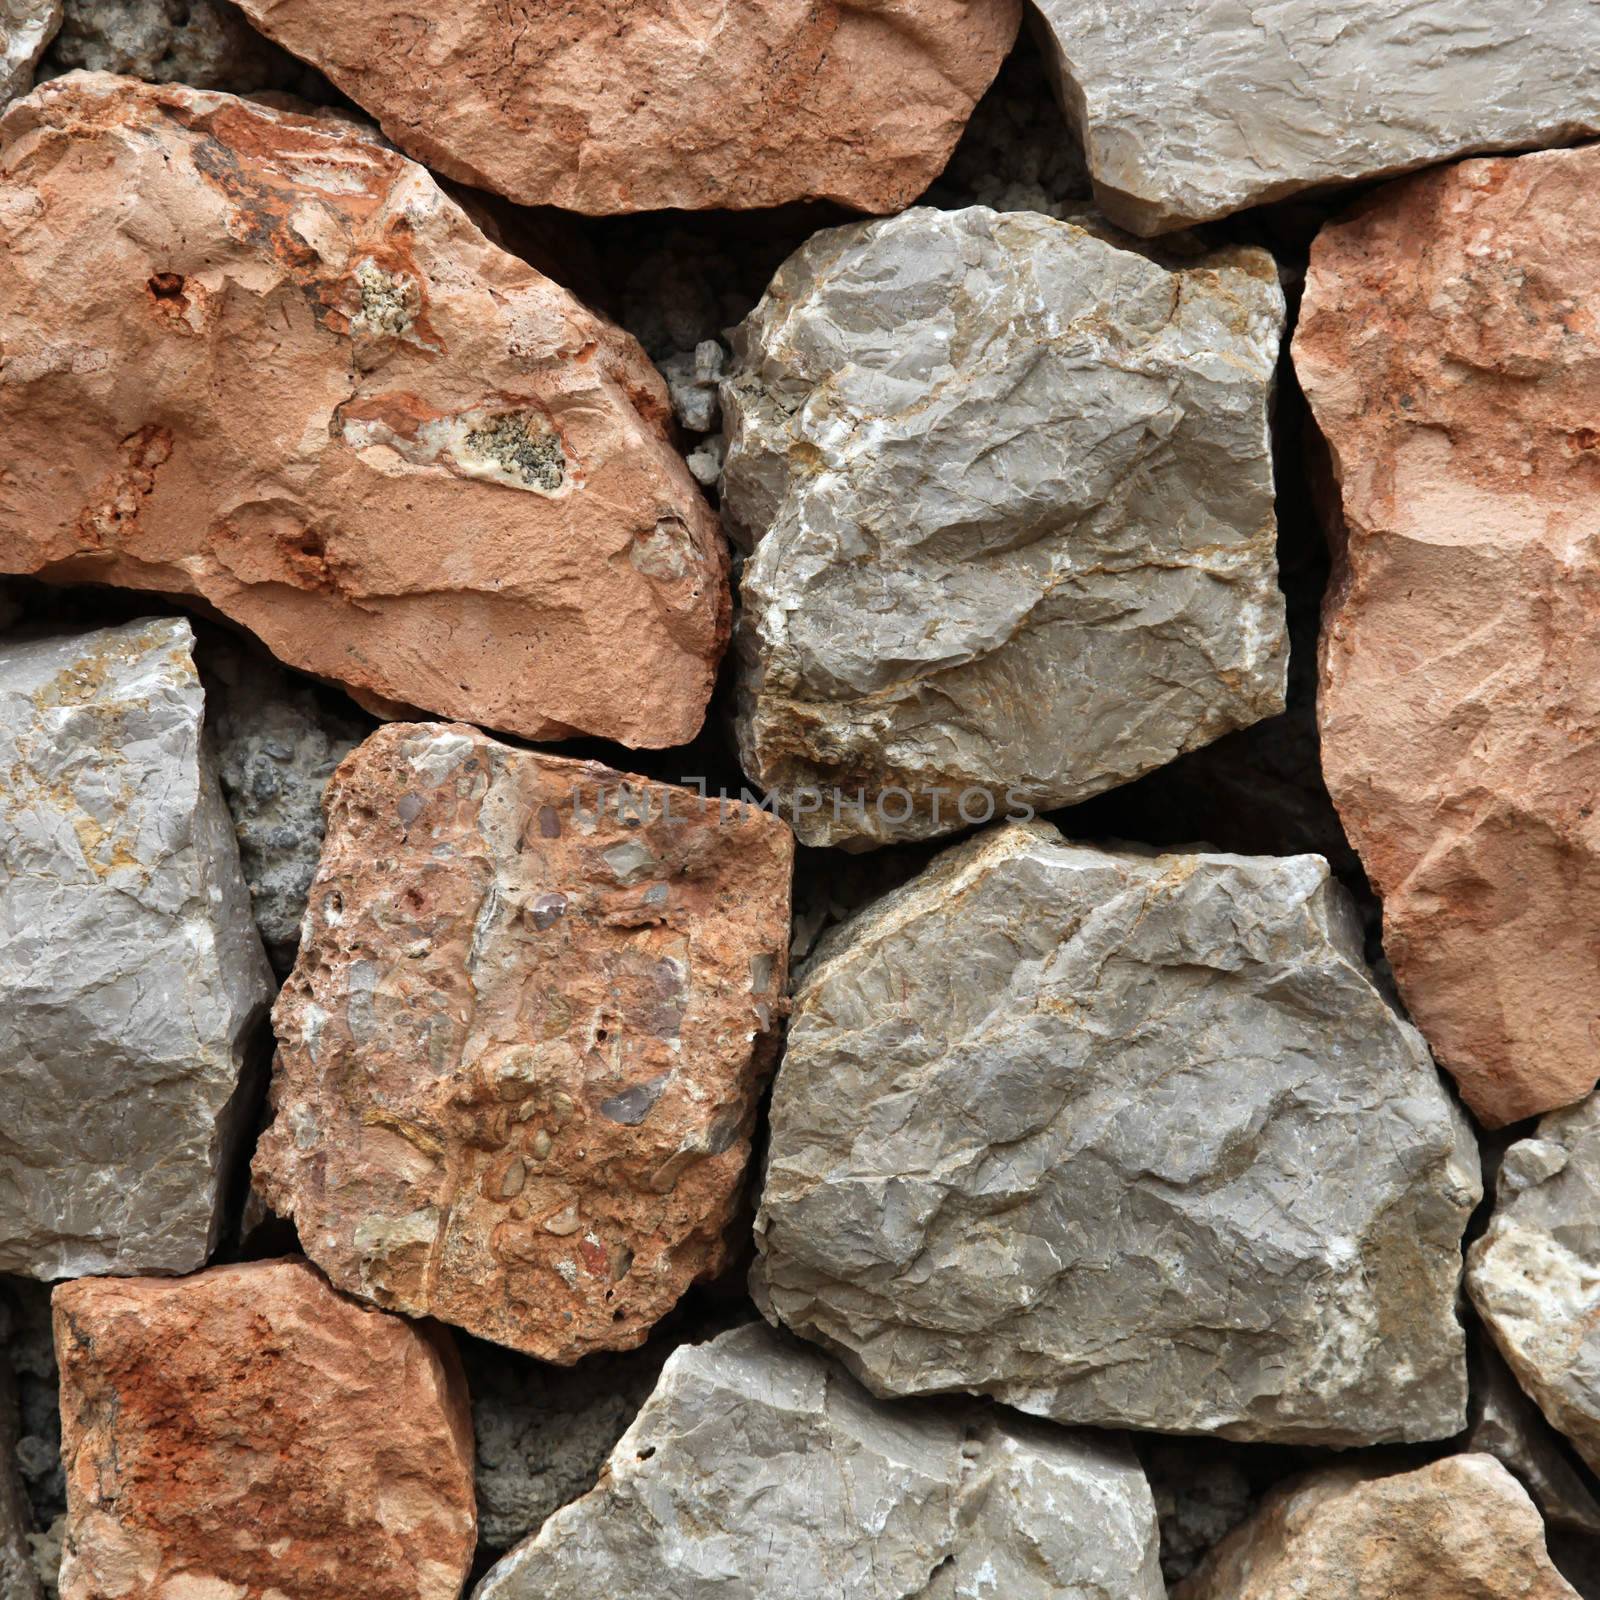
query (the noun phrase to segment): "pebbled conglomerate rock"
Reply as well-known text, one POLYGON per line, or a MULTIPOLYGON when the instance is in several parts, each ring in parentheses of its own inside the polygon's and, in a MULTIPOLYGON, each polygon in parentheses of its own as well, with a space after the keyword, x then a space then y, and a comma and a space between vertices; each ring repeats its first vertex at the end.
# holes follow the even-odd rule
POLYGON ((62 0, 0 0, 0 111, 13 98, 26 94, 32 86, 35 67, 60 25, 62 18, 62 0))
POLYGON ((1269 256, 1241 248, 1178 271, 1049 217, 975 207, 952 213, 928 210, 818 233, 787 262, 734 338, 736 364, 721 393, 729 443, 722 502, 736 535, 755 546, 742 575, 738 736, 746 772, 778 798, 806 844, 860 844, 944 834, 992 817, 1069 803, 1124 782, 1224 733, 1282 709, 1286 658, 1266 414, 1285 306, 1269 256))
POLYGON ((819 1355, 756 1325, 674 1352, 652 1397, 618 1444, 600 1484, 495 1567, 474 1592, 474 1600, 589 1600, 597 1594, 672 1600, 761 1600, 780 1594, 795 1600, 977 1599, 999 1595, 1009 1600, 1162 1600, 1156 1520, 1148 1484, 1125 1443, 1050 1429, 971 1404, 885 1407, 819 1355))
POLYGON ((1550 1562, 1539 1516, 1523 1489, 1498 1461, 1486 1454, 1453 1455, 1415 1471, 1378 1475, 1355 1466, 1327 1468, 1273 1492, 1256 1515, 1215 1550, 1198 1571, 1173 1591, 1174 1600, 1407 1600, 1576 1600, 1576 1594, 1550 1562))
POLYGON ((1464 1426, 1464 1336, 1455 1314, 1463 1226, 1480 1192, 1476 1150, 1416 1031, 1394 1015, 1365 970, 1355 912, 1319 857, 1149 856, 1070 844, 1045 823, 994 829, 941 855, 922 875, 827 935, 803 971, 775 1091, 752 1286, 764 1314, 835 1351, 880 1395, 974 1390, 1059 1421, 1333 1445, 1447 1437, 1464 1426))
POLYGON ((271 997, 271 975, 253 924, 231 826, 201 734, 204 705, 187 621, 153 620, 87 633, 0 645, 0 1103, 0 1270, 48 1279, 101 1272, 188 1272, 203 1265, 216 1238, 230 1157, 254 1106, 247 1066, 253 1033, 271 997))
POLYGON ((431 1315, 544 1359, 568 1363, 593 1350, 634 1347, 693 1281, 724 1266, 786 980, 792 838, 781 822, 754 808, 577 762, 512 749, 465 726, 393 724, 374 733, 335 773, 327 797, 328 832, 294 970, 276 1006, 275 1120, 258 1147, 253 1176, 265 1201, 296 1224, 306 1252, 339 1286, 411 1315, 431 1315))
POLYGON ((1591 0, 1425 0, 1419 4, 1350 5, 1349 0, 1289 0, 1269 7, 1218 0, 1040 0, 1039 11, 1050 38, 1063 106, 1083 139, 1097 204, 1114 222, 1147 235, 1218 217, 1304 190, 1386 176, 1474 152, 1559 144, 1600 132, 1600 11, 1591 0))
POLYGON ((7 353, 0 403, 9 471, 0 484, 0 569, 65 582, 105 582, 198 597, 253 631, 285 662, 339 682, 380 705, 398 702, 544 739, 582 730, 633 745, 678 745, 698 730, 727 633, 726 553, 712 514, 669 439, 667 391, 639 347, 552 282, 490 242, 427 173, 355 123, 331 114, 300 115, 227 96, 80 73, 42 86, 0 120, 0 343, 7 353))
POLYGON ((1385 946, 1409 1012, 1481 1121, 1497 1126, 1573 1102, 1590 1092, 1600 1068, 1600 652, 1600 446, 1600 330, 1585 309, 1600 291, 1600 146, 1465 164, 1390 186, 1314 242, 1294 365, 1330 448, 1340 504, 1331 508, 1339 556, 1324 621, 1320 707, 1323 762, 1330 792, 1384 907, 1385 946))
POLYGON ((474 1532, 471 1425, 464 1382, 448 1337, 359 1305, 335 1292, 301 1260, 219 1267, 185 1280, 83 1280, 58 1286, 53 1298, 70 1512, 61 1577, 61 1600, 280 1600, 284 1596, 349 1600, 456 1600, 470 1567, 474 1532))

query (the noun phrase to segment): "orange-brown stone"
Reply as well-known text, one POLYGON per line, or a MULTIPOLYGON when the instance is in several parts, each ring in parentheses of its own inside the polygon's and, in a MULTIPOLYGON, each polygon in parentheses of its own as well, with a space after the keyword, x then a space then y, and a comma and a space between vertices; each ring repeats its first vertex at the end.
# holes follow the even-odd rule
POLYGON ((465 1384, 449 1337, 371 1309, 337 1293, 303 1260, 283 1260, 217 1268, 181 1279, 79 1279, 57 1287, 53 1299, 69 1509, 61 1581, 62 1600, 457 1600, 475 1543, 471 1426, 465 1384))
POLYGON ((1600 147, 1473 161, 1391 185, 1316 240, 1293 359, 1329 446, 1342 504, 1340 555, 1324 623, 1320 709, 1325 775, 1348 832, 1384 902, 1385 945, 1410 1012, 1482 1121, 1499 1126, 1583 1098, 1600 1072, 1600 312, 1600 147))
POLYGON ((513 749, 462 725, 389 724, 343 762, 327 791, 327 839, 304 922, 298 961, 276 1007, 275 1118, 255 1156, 255 1184, 271 1206, 296 1221, 305 1250, 339 1286, 411 1315, 431 1315, 551 1361, 570 1362, 595 1349, 635 1347, 695 1279, 722 1269, 743 1186, 754 1117, 784 994, 793 842, 785 825, 763 811, 583 763, 513 749))
POLYGON ((0 434, 0 571, 159 590, 200 598, 257 633, 280 658, 379 702, 412 705, 542 739, 576 729, 641 747, 681 744, 699 728, 727 631, 726 552, 713 515, 669 440, 666 388, 639 347, 547 278, 491 243, 426 172, 359 125, 331 114, 298 115, 229 96, 76 73, 44 85, 0 118, 0 434))

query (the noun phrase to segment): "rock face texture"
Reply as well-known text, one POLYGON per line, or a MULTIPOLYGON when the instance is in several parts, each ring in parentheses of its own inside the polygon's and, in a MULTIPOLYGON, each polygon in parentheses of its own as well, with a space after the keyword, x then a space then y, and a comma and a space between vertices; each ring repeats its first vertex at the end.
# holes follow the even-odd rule
POLYGON ((1512 1144, 1501 1163, 1495 1209, 1488 1231, 1472 1246, 1467 1280, 1472 1299, 1515 1375, 1553 1425, 1569 1437, 1593 1470, 1600 1471, 1600 1097, 1541 1119, 1535 1137, 1512 1144))
POLYGON ((601 1484, 494 1568, 475 1591, 475 1600, 584 1600, 597 1594, 651 1596, 653 1600, 757 1600, 780 1593, 798 1600, 897 1600, 910 1595, 956 1600, 1002 1595, 1009 1600, 1162 1600, 1154 1505, 1142 1472, 1124 1444, 1046 1429, 972 1405, 884 1407, 819 1355, 755 1325, 673 1353, 654 1394, 616 1448, 601 1484))
POLYGON ((341 1297, 303 1261, 289 1260, 218 1268, 185 1280, 82 1280, 60 1286, 53 1295, 69 1491, 69 1522, 61 1580, 61 1600, 157 1596, 168 1600, 276 1600, 280 1596, 340 1596, 342 1600, 457 1600, 473 1550, 472 1439, 465 1387, 449 1340, 341 1297))
POLYGON ((1039 9, 1052 40, 1063 105, 1082 136, 1098 205, 1114 222, 1147 235, 1216 217, 1312 188, 1378 177, 1476 152, 1569 142, 1600 131, 1600 10, 1592 0, 1481 0, 1467 8, 1453 0, 1351 7, 1345 0, 1295 0, 1270 8, 1231 5, 1225 0, 1040 0, 1039 9))
POLYGON ((336 772, 328 794, 328 833, 296 965, 274 1012, 280 1048, 274 1080, 275 1121, 259 1146, 253 1174, 265 1200, 297 1223, 305 1250, 339 1286, 411 1315, 431 1315, 544 1359, 568 1363, 595 1349, 634 1347, 697 1277, 721 1270, 785 986, 792 838, 770 814, 586 764, 514 750, 463 726, 394 724, 377 732, 336 772))
POLYGON ((875 1392, 899 1396, 971 1389, 1056 1420, 1335 1445, 1447 1437, 1464 1426, 1464 1339, 1455 1314, 1462 1228, 1480 1190, 1475 1146, 1415 1031, 1392 1013, 1362 965, 1356 916, 1319 857, 1143 856, 1077 846, 1038 822, 993 830, 940 856, 920 877, 826 936, 803 973, 774 1097, 753 1290, 766 1315, 837 1351, 875 1392))
POLYGON ((779 797, 804 843, 873 843, 947 833, 1024 804, 1056 807, 1111 787, 1282 707, 1286 651, 1276 569, 1268 404, 1284 304, 1269 257, 1244 249, 1178 272, 1054 219, 977 207, 952 213, 928 210, 818 233, 789 260, 734 338, 737 364, 721 393, 729 440, 723 507, 754 551, 743 574, 738 735, 746 772, 779 797))
POLYGON ((61 0, 0 0, 0 111, 13 98, 27 93, 32 86, 35 66, 60 25, 62 17, 61 0))
POLYGON ((281 659, 366 694, 543 738, 579 730, 633 745, 677 745, 697 731, 727 631, 726 556, 713 516, 666 436, 666 390, 638 346, 541 275, 491 244, 423 170, 347 120, 296 115, 229 97, 90 74, 47 83, 0 121, 1 342, 7 353, 0 405, 9 472, 0 486, 0 570, 198 595, 256 633, 281 659))
POLYGON ((1017 35, 1019 0, 821 0, 764 0, 732 10, 708 0, 673 8, 591 0, 535 16, 480 0, 425 17, 399 0, 329 6, 312 0, 244 0, 244 10, 263 31, 315 65, 371 114, 401 149, 446 175, 528 204, 551 204, 593 214, 672 208, 772 206, 795 200, 826 199, 874 212, 898 211, 916 197, 941 170, 972 109, 1017 35))
POLYGON ((271 976, 251 919, 232 830, 202 738, 203 702, 187 621, 154 620, 95 632, 0 647, 0 1055, 0 1270, 50 1278, 105 1272, 190 1272, 203 1265, 216 1235, 227 1163, 251 1106, 248 1083, 240 1084, 253 1034, 271 997, 271 976))
POLYGON ((1423 1600, 1576 1600, 1576 1593, 1550 1563, 1538 1514, 1517 1481, 1490 1455, 1467 1454, 1448 1457, 1416 1471, 1376 1477, 1351 1467, 1330 1468, 1272 1494, 1253 1519, 1229 1537, 1194 1575, 1176 1588, 1173 1600, 1373 1600, 1390 1597, 1423 1600))
POLYGON ((1600 1018, 1600 691, 1600 449, 1593 399, 1600 376, 1600 331, 1583 310, 1600 288, 1600 147, 1462 164, 1394 185, 1316 240, 1294 354, 1296 368, 1330 448, 1342 503, 1342 556, 1325 615, 1320 715, 1327 785, 1385 908, 1385 946, 1410 1013, 1482 1122, 1497 1126, 1580 1099, 1595 1084, 1600 1018))

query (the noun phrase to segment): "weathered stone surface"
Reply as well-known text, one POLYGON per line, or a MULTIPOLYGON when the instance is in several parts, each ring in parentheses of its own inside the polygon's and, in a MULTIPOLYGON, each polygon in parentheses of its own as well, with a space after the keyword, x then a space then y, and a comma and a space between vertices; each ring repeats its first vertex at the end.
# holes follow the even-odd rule
POLYGON ((1379 1596, 1408 1600, 1572 1600, 1576 1593, 1550 1563, 1539 1515, 1516 1480, 1491 1455, 1467 1454, 1448 1457, 1415 1471, 1377 1477, 1356 1467, 1332 1467, 1272 1493, 1254 1518, 1230 1536, 1193 1577, 1176 1587, 1173 1600, 1375 1600, 1379 1596))
POLYGON ((1141 1469, 1122 1442, 1060 1432, 972 1405, 883 1406, 822 1357, 756 1325, 674 1352, 652 1397, 617 1446, 601 1484, 495 1567, 474 1592, 477 1600, 589 1600, 596 1594, 650 1596, 655 1600, 760 1600, 780 1594, 799 1600, 973 1599, 998 1595, 1010 1600, 1161 1600, 1154 1506, 1141 1469))
POLYGON ((551 204, 592 214, 675 208, 770 206, 801 199, 826 199, 874 212, 894 212, 912 201, 941 170, 971 111, 1017 35, 1019 0, 765 0, 733 10, 711 0, 670 8, 593 0, 531 17, 481 0, 424 17, 399 0, 328 5, 324 0, 243 0, 243 9, 265 32, 310 62, 374 116, 397 145, 439 172, 528 204, 551 204))
POLYGON ((826 936, 804 971, 775 1091, 753 1287, 764 1313, 839 1352, 877 1393, 902 1395, 972 1389, 1057 1420, 1336 1445, 1445 1437, 1464 1426, 1464 1338, 1455 1314, 1462 1228, 1480 1192, 1476 1150, 1416 1031, 1392 1013, 1365 970, 1354 912, 1320 857, 1146 856, 1070 844, 1046 824, 994 829, 942 855, 917 879, 826 936))
POLYGON ((359 1305, 335 1292, 301 1260, 220 1267, 184 1280, 83 1280, 58 1286, 53 1297, 69 1493, 69 1522, 61 1581, 62 1600, 160 1596, 164 1600, 269 1600, 284 1596, 338 1596, 342 1600, 456 1600, 469 1568, 474 1539, 471 1424, 464 1382, 448 1337, 359 1305))
POLYGON ((492 245, 427 173, 354 124, 332 115, 301 116, 225 96, 77 74, 43 86, 0 121, 1 338, 7 361, 0 397, 9 473, 0 486, 0 569, 198 595, 255 632, 281 659, 366 694, 545 738, 576 729, 640 746, 680 744, 698 729, 727 630, 726 558, 714 518, 664 431, 670 414, 664 385, 634 343, 531 268, 492 245))
POLYGON ((1385 945, 1409 1011, 1481 1120, 1496 1126, 1582 1098, 1596 1082, 1600 1011, 1600 634, 1600 440, 1593 400, 1600 377, 1600 330, 1584 309, 1600 290, 1600 147, 1460 165, 1393 185, 1316 240, 1293 358, 1330 449, 1342 499, 1342 561, 1328 600, 1322 651, 1321 745, 1330 792, 1385 908, 1385 945))
POLYGON ((927 837, 1008 812, 1008 791, 1038 808, 1068 803, 1124 782, 1226 732, 1282 709, 1286 662, 1266 413, 1284 306, 1270 257, 1242 249, 1179 272, 1048 217, 975 208, 951 213, 929 210, 819 233, 789 260, 734 338, 737 365, 721 393, 730 442, 722 496, 734 530, 756 546, 742 574, 739 735, 746 772, 781 797, 804 842, 819 844, 927 837), (804 813, 815 788, 827 791, 820 809, 804 813))
POLYGON ((1082 136, 1098 205, 1119 224, 1146 235, 1221 216, 1306 189, 1380 177, 1475 152, 1557 144, 1600 132, 1600 7, 1592 0, 1421 0, 1420 4, 1349 5, 1348 0, 1292 0, 1267 8, 1214 0, 1040 0, 1040 11, 1054 43, 1063 105, 1082 136))
POLYGON ((27 93, 32 86, 35 66, 62 21, 62 0, 0 0, 0 110, 13 98, 27 93))
POLYGON ((201 734, 204 707, 187 621, 155 620, 0 647, 0 1087, 0 1269, 48 1279, 97 1272, 186 1272, 203 1265, 216 1234, 229 1156, 252 1106, 243 1073, 252 1037, 271 997, 271 975, 252 922, 231 826, 201 734))
POLYGON ((1496 1207, 1487 1232, 1471 1247, 1467 1284, 1473 1301, 1517 1378, 1556 1428, 1567 1435, 1593 1470, 1600 1471, 1600 1096, 1540 1120, 1535 1137, 1515 1142, 1503 1157, 1497 1182, 1496 1207))
POLYGON ((604 768, 512 749, 463 726, 397 724, 379 730, 338 769, 328 791, 328 834, 295 969, 276 1007, 275 1122, 258 1147, 254 1177, 267 1202, 296 1221, 306 1251, 340 1286, 412 1315, 430 1314, 547 1360, 570 1362, 593 1349, 634 1347, 695 1279, 721 1269, 747 1163, 750 1135, 785 987, 792 837, 771 815, 604 768))

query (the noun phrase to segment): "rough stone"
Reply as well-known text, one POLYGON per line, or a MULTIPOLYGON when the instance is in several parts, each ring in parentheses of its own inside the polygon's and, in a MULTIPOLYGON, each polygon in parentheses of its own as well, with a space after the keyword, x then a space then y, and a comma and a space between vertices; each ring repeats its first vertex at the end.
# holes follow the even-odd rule
POLYGON ((0 569, 197 595, 257 634, 280 659, 382 701, 417 705, 543 739, 579 730, 635 745, 678 745, 698 730, 727 632, 726 554, 714 517, 666 434, 671 417, 664 385, 633 341, 486 238, 426 172, 350 121, 330 114, 302 116, 238 98, 76 74, 42 86, 0 120, 2 407, 9 473, 0 485, 0 569))
POLYGON ((0 0, 0 111, 13 98, 26 94, 32 87, 35 67, 61 24, 62 0, 0 0))
POLYGON ((1600 132, 1600 7, 1592 0, 1440 0, 1353 7, 1345 0, 1289 0, 1267 8, 1217 0, 1040 0, 1039 11, 1052 40, 1062 103, 1082 137, 1098 206, 1122 226, 1147 235, 1215 218, 1312 188, 1368 180, 1478 152, 1564 143, 1600 132))
POLYGON ((921 876, 826 936, 802 973, 774 1098, 752 1286, 764 1314, 833 1349, 878 1393, 897 1396, 972 1389, 1052 1419, 1256 1440, 1340 1445, 1443 1438, 1465 1425, 1464 1335, 1455 1314, 1463 1226, 1480 1193, 1476 1148, 1414 1029, 1394 1015, 1364 968, 1356 915, 1320 857, 1150 856, 1070 844, 1045 823, 995 829, 942 854, 921 876))
POLYGON ((1470 1251, 1467 1281, 1472 1300, 1513 1372, 1553 1426, 1568 1436, 1592 1469, 1600 1473, 1600 1095, 1542 1119, 1534 1137, 1513 1143, 1502 1159, 1491 1225, 1470 1251))
POLYGON ((5 1600, 40 1600, 43 1592, 35 1569, 29 1536, 32 1531, 31 1509, 24 1493, 15 1449, 21 1433, 16 1382, 3 1342, 0 1337, 0 1596, 5 1600))
POLYGON ((1586 310, 1600 290, 1600 147, 1457 165, 1391 186, 1316 239, 1293 359, 1330 450, 1343 508, 1334 512, 1340 560, 1328 601, 1322 648, 1321 731, 1327 785, 1385 909, 1385 944, 1410 1013, 1482 1122, 1499 1126, 1582 1098, 1596 1082, 1600 1011, 1600 632, 1600 436, 1593 400, 1600 377, 1600 331, 1586 310))
POLYGON ((692 1282, 724 1266, 786 981, 792 839, 783 824, 757 809, 580 763, 512 749, 464 726, 394 724, 378 731, 337 770, 328 793, 328 833, 294 971, 278 1002, 273 1124, 257 1148, 255 1182, 272 1208, 296 1221, 306 1252, 342 1287, 412 1315, 429 1314, 543 1359, 567 1363, 595 1349, 635 1347, 692 1282))
POLYGON ((474 1542, 471 1423, 464 1381, 448 1337, 364 1307, 336 1293, 302 1260, 220 1267, 183 1280, 82 1280, 58 1286, 53 1297, 69 1493, 69 1521, 61 1580, 61 1600, 159 1596, 166 1600, 275 1600, 282 1596, 339 1596, 341 1600, 456 1600, 469 1569, 474 1542))
POLYGON ((1372 1600, 1390 1596, 1413 1600, 1571 1600, 1575 1593, 1550 1562, 1538 1513, 1519 1484, 1496 1459, 1486 1454, 1453 1455, 1414 1471, 1376 1476, 1357 1467, 1332 1467, 1274 1492, 1254 1518, 1228 1538, 1195 1575, 1174 1589, 1174 1600, 1372 1600))
POLYGON ((65 1479, 61 1464, 59 1385, 53 1341, 48 1286, 24 1278, 0 1279, 0 1320, 9 1324, 10 1334, 4 1354, 17 1380, 20 1429, 14 1450, 35 1527, 46 1528, 63 1516, 66 1504, 65 1479))
POLYGON ((1286 652, 1276 568, 1268 405, 1285 304, 1269 257, 1243 248, 1178 271, 1049 217, 930 209, 819 233, 788 261, 734 339, 736 366, 721 392, 729 444, 722 499, 736 536, 755 544, 741 581, 739 740, 746 772, 777 796, 806 844, 869 843, 942 834, 1017 808, 1060 806, 1122 783, 1226 732, 1282 710, 1286 652))
POLYGON ((1065 1433, 972 1405, 883 1406, 820 1356, 755 1325, 673 1353, 653 1396, 617 1446, 602 1482, 494 1568, 475 1591, 475 1600, 584 1600, 595 1595, 649 1595, 657 1600, 756 1600, 779 1594, 798 1600, 897 1600, 914 1594, 932 1600, 1045 1600, 1162 1600, 1156 1522, 1148 1484, 1130 1451, 1119 1441, 1065 1433))
POLYGON ((1212 1441, 1167 1439, 1148 1435, 1140 1440, 1140 1454, 1153 1494, 1161 1537, 1161 1567, 1169 1587, 1190 1574, 1209 1550, 1251 1513, 1258 1498, 1239 1458, 1248 1447, 1212 1441))
POLYGON ((821 0, 767 0, 733 9, 705 0, 671 10, 594 0, 530 18, 481 1, 425 17, 400 0, 328 5, 322 0, 242 0, 246 12, 267 34, 315 65, 378 120, 394 143, 437 171, 525 204, 550 204, 593 215, 647 210, 763 207, 820 198, 875 212, 898 211, 923 191, 943 166, 969 115, 1015 39, 1021 15, 1019 0, 821 0))
POLYGON ((217 1235, 230 1155, 252 1111, 248 1058, 254 1032, 272 995, 271 975, 250 915, 234 837, 201 732, 205 708, 187 621, 166 619, 0 647, 0 880, 0 1106, 0 1269, 47 1279, 98 1272, 187 1272, 202 1266, 217 1235))

